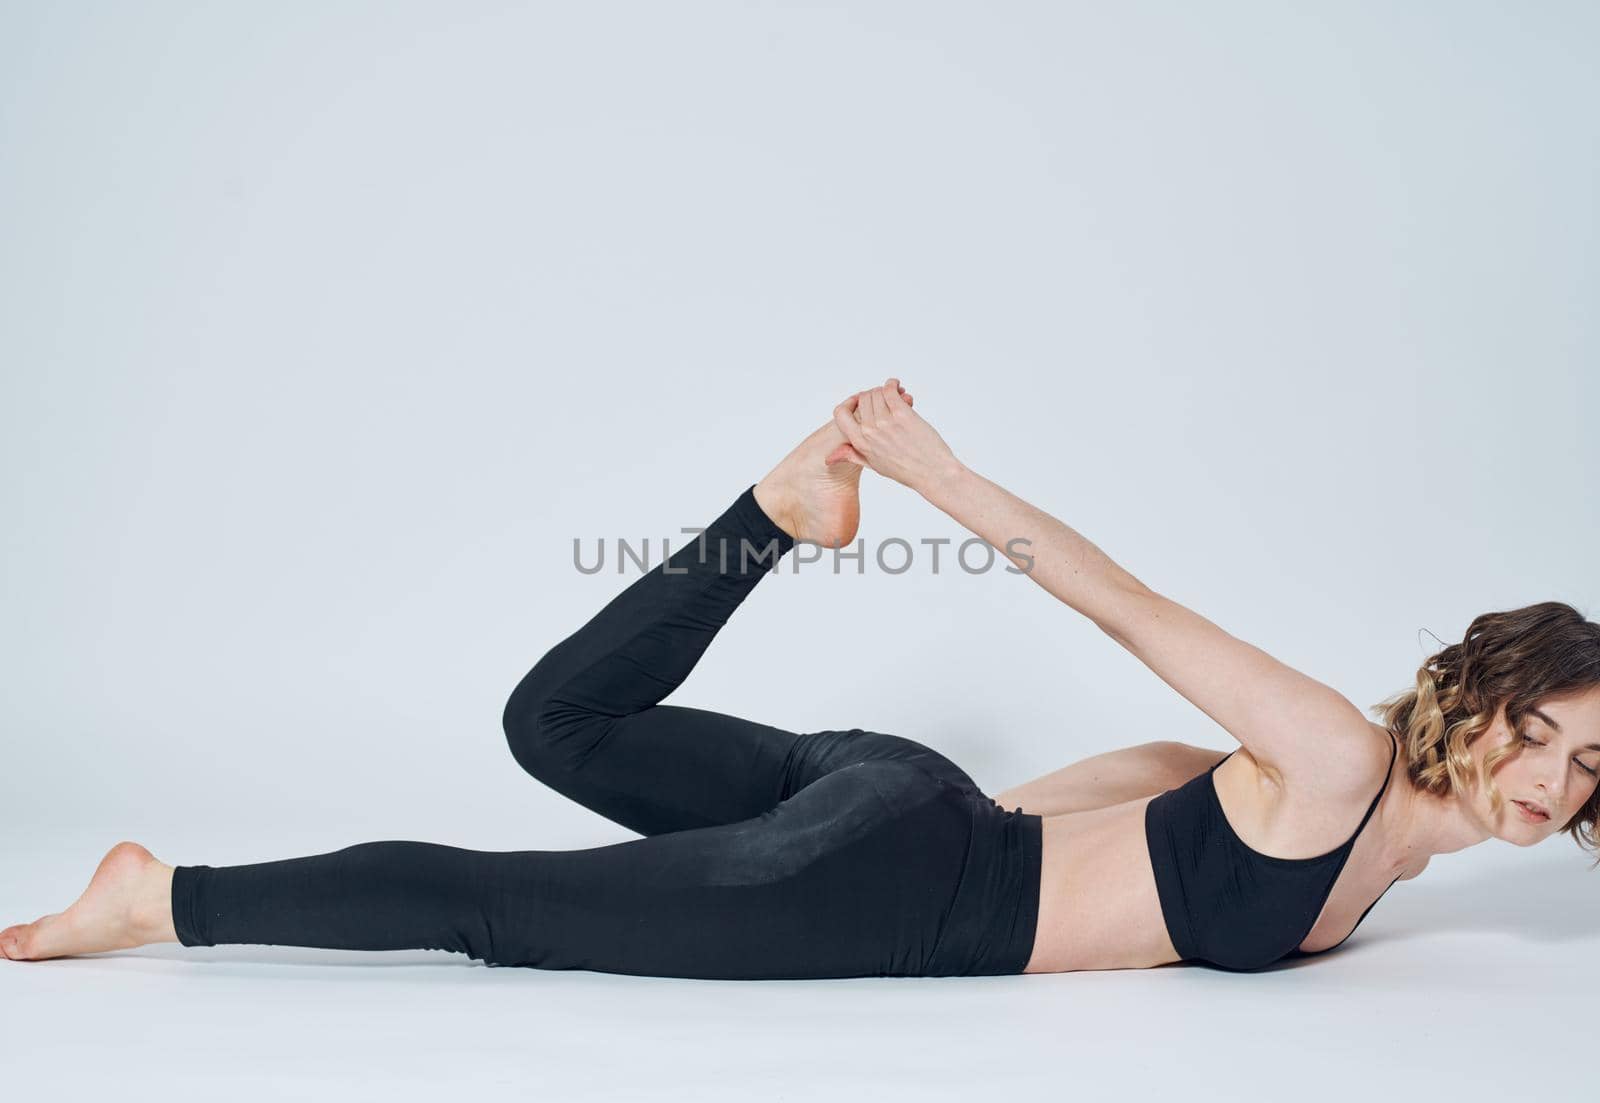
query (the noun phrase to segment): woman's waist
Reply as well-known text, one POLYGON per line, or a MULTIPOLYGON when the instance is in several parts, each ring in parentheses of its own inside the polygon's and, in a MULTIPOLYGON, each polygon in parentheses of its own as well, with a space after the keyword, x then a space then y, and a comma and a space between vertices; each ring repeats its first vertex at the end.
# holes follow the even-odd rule
POLYGON ((1144 807, 1150 798, 1143 797, 1112 806, 1045 817, 1041 825, 1041 888, 1036 948, 1029 972, 1148 967, 1180 960, 1166 928, 1144 830, 1144 807))
POLYGON ((933 975, 1020 973, 1029 960, 1036 935, 1042 859, 1042 824, 1040 816, 1005 810, 984 795, 974 793, 968 802, 973 822, 962 872, 930 960, 930 971, 933 975))

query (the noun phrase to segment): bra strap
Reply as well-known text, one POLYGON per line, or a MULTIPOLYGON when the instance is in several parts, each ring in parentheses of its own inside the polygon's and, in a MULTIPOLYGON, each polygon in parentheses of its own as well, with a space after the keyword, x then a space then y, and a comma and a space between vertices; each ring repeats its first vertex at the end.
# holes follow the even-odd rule
POLYGON ((1398 749, 1398 742, 1394 739, 1393 732, 1387 732, 1391 738, 1391 760, 1382 786, 1369 805, 1367 811, 1352 838, 1353 839, 1361 833, 1377 806, 1387 788, 1392 772, 1398 749))

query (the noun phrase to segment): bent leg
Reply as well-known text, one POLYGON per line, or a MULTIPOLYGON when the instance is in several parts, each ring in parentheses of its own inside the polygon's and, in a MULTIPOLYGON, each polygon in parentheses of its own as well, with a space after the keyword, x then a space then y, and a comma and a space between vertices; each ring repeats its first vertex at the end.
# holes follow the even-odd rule
POLYGON ((752 484, 693 541, 633 583, 578 630, 550 649, 515 687, 503 713, 507 741, 519 765, 555 791, 644 836, 739 821, 760 814, 838 768, 871 760, 910 762, 962 789, 978 789, 954 762, 913 740, 855 728, 798 733, 719 712, 658 703, 684 680, 742 601, 795 543, 758 505, 752 484))
POLYGON ((372 950, 449 949, 492 964, 692 978, 761 979, 923 974, 929 967, 967 865, 973 816, 968 795, 907 763, 866 762, 829 773, 776 807, 743 821, 573 851, 481 852, 429 843, 398 841, 365 843, 328 854, 232 867, 178 866, 172 881, 173 922, 183 946, 252 943, 372 950))
POLYGON ((736 608, 795 542, 758 505, 751 485, 693 541, 628 586, 579 629, 550 649, 518 683, 504 708, 503 725, 512 754, 529 773, 562 794, 628 828, 649 835, 741 820, 765 811, 788 795, 787 770, 799 736, 794 732, 706 710, 658 704, 681 684, 736 608))
POLYGON ((947 758, 907 738, 855 729, 799 733, 709 710, 660 704, 686 677, 735 609, 796 542, 763 512, 750 486, 693 542, 632 583, 578 630, 549 650, 514 688, 502 720, 512 754, 528 772, 558 792, 629 829, 650 835, 736 822, 760 814, 841 766, 872 760, 910 761, 960 787, 977 787, 947 758))

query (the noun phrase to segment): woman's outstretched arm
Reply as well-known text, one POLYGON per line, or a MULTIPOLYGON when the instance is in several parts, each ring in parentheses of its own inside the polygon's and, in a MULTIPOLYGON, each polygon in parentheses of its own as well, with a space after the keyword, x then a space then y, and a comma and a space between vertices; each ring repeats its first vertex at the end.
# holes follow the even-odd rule
POLYGON ((958 463, 914 486, 924 497, 1006 555, 1036 583, 1087 618, 1235 738, 1275 785, 1341 804, 1351 796, 1371 789, 1373 776, 1386 768, 1388 749, 1357 706, 1333 688, 1293 668, 1181 604, 1151 589, 1070 527, 958 463))
POLYGON ((964 465, 925 419, 898 399, 898 379, 892 377, 883 387, 861 392, 835 408, 835 420, 848 439, 835 453, 911 488, 997 549, 1045 590, 1096 624, 1163 680, 1242 743, 1259 769, 1282 788, 1296 788, 1313 800, 1329 800, 1339 805, 1371 787, 1373 777, 1387 768, 1389 740, 1374 738, 1374 728, 1358 707, 1331 687, 1294 669, 1146 585, 1073 529, 964 465))
POLYGON ((963 465, 936 430, 898 397, 899 379, 892 377, 883 387, 861 392, 834 407, 834 420, 848 439, 828 456, 828 462, 850 461, 911 488, 997 549, 1043 588, 1108 632, 1128 615, 1131 594, 1148 591, 1144 584, 1070 527, 963 465))
POLYGON ((1149 588, 1076 530, 958 462, 919 481, 915 488, 923 497, 989 543, 1042 588, 1113 636, 1129 617, 1134 595, 1149 592, 1149 588))

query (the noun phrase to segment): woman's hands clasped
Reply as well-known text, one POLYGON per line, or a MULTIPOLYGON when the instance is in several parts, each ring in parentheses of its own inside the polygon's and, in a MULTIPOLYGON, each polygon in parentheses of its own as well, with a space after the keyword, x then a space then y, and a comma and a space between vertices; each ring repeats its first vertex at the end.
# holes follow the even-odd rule
POLYGON ((912 408, 909 393, 902 394, 898 379, 891 376, 883 386, 859 392, 834 407, 833 419, 848 440, 838 445, 827 457, 828 464, 844 461, 870 468, 877 473, 918 491, 956 465, 955 455, 940 435, 912 408))

